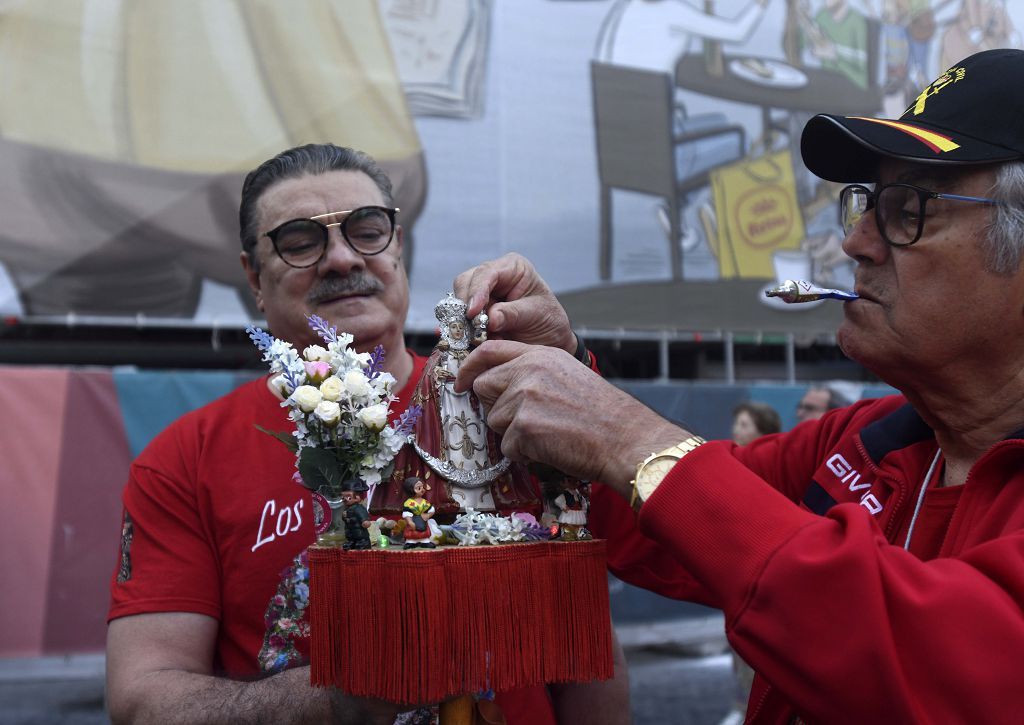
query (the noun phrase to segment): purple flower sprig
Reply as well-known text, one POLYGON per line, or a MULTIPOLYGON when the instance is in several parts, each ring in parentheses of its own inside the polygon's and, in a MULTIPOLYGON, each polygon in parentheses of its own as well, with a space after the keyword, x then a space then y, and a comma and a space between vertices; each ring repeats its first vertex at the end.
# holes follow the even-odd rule
POLYGON ((537 523, 529 523, 524 526, 522 531, 525 541, 536 541, 549 540, 551 533, 547 527, 544 527, 537 523))
POLYGON ((402 437, 410 435, 415 425, 422 413, 422 408, 418 405, 412 405, 399 416, 395 431, 396 435, 402 437))
POLYGON ((369 380, 374 380, 383 370, 383 366, 385 358, 385 351, 383 346, 378 344, 371 354, 370 360, 366 370, 366 374, 369 380))
MULTIPOLYGON (((283 369, 281 374, 285 379, 289 389, 293 391, 298 387, 304 383, 304 378, 300 378, 296 371, 286 367, 283 369)), ((282 402, 282 406, 288 405, 288 401, 286 400, 282 402)))
POLYGON ((244 328, 247 334, 259 350, 266 353, 270 348, 274 340, 273 336, 256 326, 251 325, 244 328))
POLYGON ((331 325, 323 318, 314 314, 308 315, 308 324, 325 342, 330 343, 337 341, 337 328, 331 325))

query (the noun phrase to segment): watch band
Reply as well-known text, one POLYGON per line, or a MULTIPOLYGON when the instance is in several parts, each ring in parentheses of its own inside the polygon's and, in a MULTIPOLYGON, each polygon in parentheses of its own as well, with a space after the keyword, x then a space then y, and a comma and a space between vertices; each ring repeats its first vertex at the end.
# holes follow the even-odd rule
POLYGON ((589 368, 591 363, 589 353, 580 335, 574 331, 574 335, 577 341, 577 346, 574 353, 574 357, 589 368))
MULTIPOLYGON (((635 476, 632 482, 632 490, 630 500, 630 505, 635 511, 639 511, 640 506, 650 494, 642 496, 639 489, 646 469, 652 461, 662 458, 672 458, 677 462, 689 453, 705 443, 705 439, 694 434, 681 442, 659 452, 652 453, 643 460, 637 467, 635 476)), ((668 472, 656 481, 650 484, 652 493, 668 472)))

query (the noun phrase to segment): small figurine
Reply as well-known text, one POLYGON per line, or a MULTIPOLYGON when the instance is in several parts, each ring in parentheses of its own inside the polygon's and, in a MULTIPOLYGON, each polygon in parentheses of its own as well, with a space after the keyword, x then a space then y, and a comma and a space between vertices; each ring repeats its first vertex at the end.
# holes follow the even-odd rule
POLYGON ((344 550, 354 549, 358 550, 371 548, 371 541, 369 529, 371 525, 368 512, 363 502, 368 486, 361 480, 345 484, 341 494, 343 506, 341 515, 344 525, 346 539, 343 546, 344 550))
POLYGON ((407 522, 403 532, 405 540, 404 548, 435 548, 436 544, 431 539, 440 536, 440 529, 432 519, 435 512, 433 505, 425 498, 427 487, 424 479, 417 476, 410 476, 404 480, 403 487, 408 496, 403 505, 402 516, 407 522))
POLYGON ((478 346, 487 340, 487 326, 489 318, 485 312, 481 311, 472 320, 472 326, 473 330, 471 343, 475 346, 478 346))
POLYGON ((589 499, 585 489, 587 485, 577 479, 565 474, 561 480, 561 491, 553 502, 558 511, 557 519, 559 526, 559 538, 564 541, 580 541, 593 539, 592 535, 586 527, 589 504, 589 499))
POLYGON ((473 343, 486 339, 487 315, 481 312, 471 321, 466 315, 468 305, 450 292, 435 305, 435 315, 439 323, 440 339, 428 361, 412 401, 422 407, 423 412, 414 429, 413 447, 426 467, 442 480, 430 494, 440 513, 447 516, 468 510, 509 512, 524 510, 539 511, 540 496, 524 465, 514 463, 501 454, 499 435, 487 427, 483 407, 472 390, 456 392, 454 384, 463 360, 469 355, 473 343))

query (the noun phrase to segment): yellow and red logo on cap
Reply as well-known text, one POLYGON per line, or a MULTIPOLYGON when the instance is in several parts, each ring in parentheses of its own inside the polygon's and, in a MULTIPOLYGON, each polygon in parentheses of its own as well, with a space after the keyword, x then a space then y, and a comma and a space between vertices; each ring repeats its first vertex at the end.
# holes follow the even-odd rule
POLYGON ((910 136, 923 143, 935 153, 939 153, 951 151, 961 147, 952 138, 935 132, 926 130, 900 122, 882 119, 863 117, 850 117, 855 119, 879 124, 896 129, 910 136))
POLYGON ((916 97, 915 102, 910 105, 904 112, 900 118, 903 118, 910 114, 919 115, 924 112, 928 99, 936 95, 945 88, 962 80, 966 77, 967 73, 965 68, 955 66, 948 69, 928 86, 916 97))

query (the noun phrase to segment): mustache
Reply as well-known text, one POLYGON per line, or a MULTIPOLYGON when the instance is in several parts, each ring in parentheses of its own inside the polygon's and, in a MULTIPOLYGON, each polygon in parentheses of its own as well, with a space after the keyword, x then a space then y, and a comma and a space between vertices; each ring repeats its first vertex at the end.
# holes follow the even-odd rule
POLYGON ((362 271, 357 271, 343 277, 338 275, 322 278, 309 293, 307 297, 307 301, 314 304, 335 298, 342 295, 370 295, 383 291, 384 286, 378 279, 362 271))

